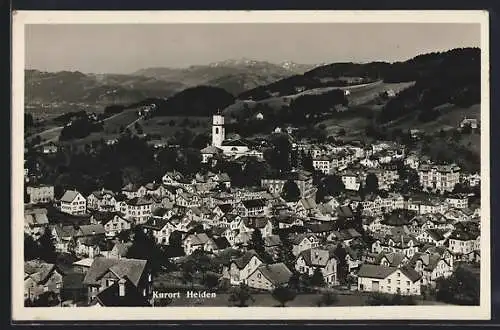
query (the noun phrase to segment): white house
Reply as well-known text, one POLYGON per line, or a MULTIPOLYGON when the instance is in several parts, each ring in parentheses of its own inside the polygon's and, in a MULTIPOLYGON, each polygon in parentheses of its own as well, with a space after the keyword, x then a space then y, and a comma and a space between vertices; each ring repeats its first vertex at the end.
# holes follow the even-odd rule
POLYGON ((383 266, 381 265, 363 264, 360 268, 358 274, 358 290, 366 292, 376 292, 392 294, 411 295, 421 295, 421 275, 417 273, 414 269, 407 267, 400 268, 383 266))
POLYGON ((60 207, 62 212, 74 215, 81 215, 86 214, 87 210, 86 205, 86 200, 81 193, 75 190, 67 190, 62 197, 60 201, 60 207))

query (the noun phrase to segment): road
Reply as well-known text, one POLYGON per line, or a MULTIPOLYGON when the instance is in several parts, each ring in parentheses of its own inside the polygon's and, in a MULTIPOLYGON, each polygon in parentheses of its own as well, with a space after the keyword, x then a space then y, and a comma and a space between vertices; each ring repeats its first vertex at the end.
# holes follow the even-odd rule
MULTIPOLYGON (((59 126, 57 127, 51 128, 37 134, 32 135, 26 138, 26 140, 31 139, 37 136, 41 136, 40 137, 43 141, 43 137, 52 133, 56 133, 56 136, 54 137, 44 141, 34 147, 42 146, 51 142, 53 142, 57 141, 59 137, 59 133, 61 132, 64 127, 65 126, 59 126)), ((124 114, 126 112, 124 111, 106 118, 98 122, 99 123, 104 123, 107 121, 117 117, 124 114)), ((141 117, 138 118, 138 119, 128 126, 127 127, 127 128, 131 125, 135 123, 137 121, 141 119, 141 117)))

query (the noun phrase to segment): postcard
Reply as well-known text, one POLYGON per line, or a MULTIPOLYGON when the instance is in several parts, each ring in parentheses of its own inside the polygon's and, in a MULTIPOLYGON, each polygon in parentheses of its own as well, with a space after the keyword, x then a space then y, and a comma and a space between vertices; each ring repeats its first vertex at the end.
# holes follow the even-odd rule
POLYGON ((488 13, 484 11, 168 11, 150 12, 20 11, 13 13, 12 204, 12 314, 13 321, 154 320, 486 320, 490 318, 489 43, 488 13))

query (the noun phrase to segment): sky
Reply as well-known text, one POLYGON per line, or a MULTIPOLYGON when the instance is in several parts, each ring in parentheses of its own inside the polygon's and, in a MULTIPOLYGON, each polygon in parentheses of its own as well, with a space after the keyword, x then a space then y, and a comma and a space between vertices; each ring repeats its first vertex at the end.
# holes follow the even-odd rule
POLYGON ((459 47, 480 47, 480 24, 434 23, 265 23, 211 24, 49 24, 27 25, 25 31, 26 41, 25 58, 26 68, 47 71, 80 71, 86 73, 132 73, 140 69, 151 67, 166 67, 179 68, 194 65, 202 65, 224 60, 245 58, 279 63, 285 61, 307 64, 342 62, 398 61, 405 60, 424 53, 447 50, 459 47))

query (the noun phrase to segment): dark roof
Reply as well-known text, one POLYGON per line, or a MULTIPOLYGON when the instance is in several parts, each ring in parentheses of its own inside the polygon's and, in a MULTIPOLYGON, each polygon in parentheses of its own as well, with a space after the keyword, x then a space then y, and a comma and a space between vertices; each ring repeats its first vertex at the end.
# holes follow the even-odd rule
POLYGON ((148 199, 143 197, 135 197, 126 202, 129 205, 137 206, 146 205, 150 205, 151 203, 152 202, 148 199))
POLYGON ((264 277, 266 277, 272 284, 277 285, 282 285, 288 283, 293 273, 288 269, 284 263, 277 263, 275 264, 267 264, 259 266, 256 271, 260 271, 264 277))
POLYGON ((84 280, 84 284, 97 284, 98 279, 109 271, 111 271, 120 277, 127 276, 131 280, 134 285, 137 285, 146 268, 147 260, 133 259, 122 258, 120 259, 116 259, 101 257, 97 257, 92 264, 87 273, 84 280))
POLYGON ((74 272, 73 273, 69 273, 64 275, 63 278, 63 289, 67 290, 76 289, 80 289, 84 288, 83 282, 85 275, 84 273, 74 272))
POLYGON ((405 275, 413 282, 414 282, 418 281, 421 277, 421 275, 412 268, 408 267, 403 267, 399 269, 401 270, 401 272, 405 275))
POLYGON ((409 216, 409 213, 405 212, 394 211, 385 219, 381 221, 381 224, 391 226, 399 226, 408 225, 410 220, 412 217, 409 216))
POLYGON ((143 226, 144 228, 156 230, 156 231, 160 230, 165 227, 166 224, 170 222, 169 221, 168 219, 158 218, 153 217, 149 219, 148 220, 143 226))
POLYGON ((253 229, 259 228, 257 229, 263 228, 267 225, 269 221, 267 218, 261 217, 246 217, 248 218, 244 218, 244 223, 246 227, 251 228, 255 228, 253 229))
POLYGON ((333 221, 331 221, 329 222, 313 223, 309 223, 305 224, 305 227, 309 229, 310 231, 314 233, 318 233, 331 232, 335 227, 335 225, 333 221))
POLYGON ((264 237, 264 243, 265 247, 269 247, 280 246, 282 243, 280 237, 277 235, 272 235, 264 237))
POLYGON ((142 307, 151 306, 144 296, 143 297, 136 287, 131 281, 127 279, 124 284, 125 288, 125 295, 120 297, 119 292, 119 287, 121 285, 117 282, 97 294, 96 299, 101 305, 109 307, 130 307, 135 306, 142 307))
POLYGON ((251 208, 262 207, 266 206, 267 202, 263 199, 254 199, 252 200, 246 200, 242 202, 245 208, 251 208))
POLYGON ((449 239, 452 239, 464 241, 476 240, 478 238, 479 234, 479 233, 464 231, 459 230, 455 230, 450 236, 449 239))
POLYGON ((217 247, 217 249, 222 250, 227 248, 231 246, 226 237, 216 237, 218 238, 213 238, 213 240, 215 244, 217 247))
POLYGON ((335 249, 328 250, 324 249, 312 248, 314 249, 309 249, 302 251, 299 255, 299 259, 301 256, 304 260, 307 266, 314 267, 325 267, 327 263, 330 259, 335 258, 334 253, 335 249))
POLYGON ((343 217, 348 218, 353 217, 353 214, 352 209, 348 206, 338 206, 336 210, 339 217, 343 217))
POLYGON ((224 204, 219 204, 218 206, 220 210, 224 213, 228 213, 232 211, 233 209, 233 205, 228 203, 224 204))
POLYGON ((378 265, 366 264, 362 264, 358 272, 358 276, 361 277, 374 278, 383 279, 385 278, 397 270, 397 268, 395 267, 389 267, 378 265))
POLYGON ((405 254, 397 252, 391 252, 389 253, 381 253, 377 256, 376 261, 379 265, 382 260, 385 257, 389 263, 390 267, 399 267, 399 266, 404 259, 405 258, 405 254))
POLYGON ((254 250, 249 250, 251 251, 247 251, 244 255, 237 259, 236 259, 233 261, 239 269, 243 269, 254 256, 258 258, 260 260, 259 256, 258 255, 254 250))

